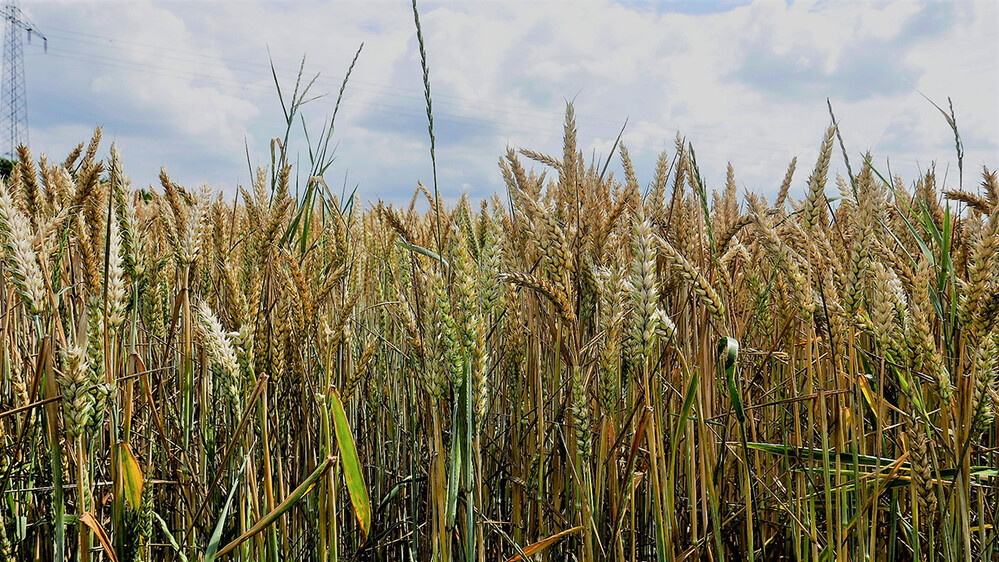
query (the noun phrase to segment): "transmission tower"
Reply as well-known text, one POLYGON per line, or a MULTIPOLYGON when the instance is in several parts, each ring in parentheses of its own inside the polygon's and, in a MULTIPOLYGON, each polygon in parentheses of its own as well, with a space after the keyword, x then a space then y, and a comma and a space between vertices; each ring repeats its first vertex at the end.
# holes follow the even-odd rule
POLYGON ((22 32, 26 32, 29 44, 34 33, 42 38, 47 53, 47 38, 36 30, 32 23, 21 10, 17 0, 10 0, 4 5, 2 14, 6 24, 6 30, 4 42, 2 95, 0 99, 2 110, 0 125, 0 131, 3 135, 1 142, 7 143, 7 157, 14 159, 18 145, 28 143, 28 127, 27 100, 25 90, 22 32))

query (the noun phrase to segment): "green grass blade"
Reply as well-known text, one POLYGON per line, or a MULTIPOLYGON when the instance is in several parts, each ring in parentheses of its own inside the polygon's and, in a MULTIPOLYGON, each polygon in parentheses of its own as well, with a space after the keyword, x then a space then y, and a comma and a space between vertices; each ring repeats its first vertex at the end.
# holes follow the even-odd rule
POLYGON ((672 476, 674 470, 676 453, 679 441, 684 430, 694 402, 699 382, 699 372, 694 370, 687 388, 680 414, 671 442, 670 461, 670 469, 669 474, 672 476))
POLYGON ((446 500, 446 510, 445 519, 447 528, 453 527, 456 517, 457 499, 459 489, 464 447, 462 441, 465 434, 464 427, 464 418, 456 412, 452 423, 451 460, 446 500))
POLYGON ((447 267, 450 265, 437 253, 425 248, 407 243, 399 239, 396 244, 406 249, 418 253, 435 260, 441 263, 447 267))
POLYGON ((218 556, 222 556, 230 552, 247 540, 263 530, 269 525, 273 523, 313 489, 315 485, 331 466, 334 458, 329 455, 324 461, 320 463, 312 473, 294 490, 289 495, 283 502, 262 518, 248 530, 218 552, 218 556))
POLYGON ((735 376, 735 371, 739 350, 739 343, 735 338, 729 337, 723 337, 719 340, 718 349, 720 358, 723 362, 722 367, 726 376, 727 386, 731 403, 736 417, 740 424, 745 423, 745 413, 741 398, 741 394, 735 376))
MULTIPOLYGON (((774 444, 750 442, 746 445, 751 449, 758 450, 776 455, 786 456, 800 460, 810 460, 821 461, 827 453, 834 457, 838 456, 843 462, 853 462, 853 452, 838 452, 832 451, 826 452, 818 448, 802 447, 774 444)), ((857 455, 859 465, 872 466, 883 466, 896 463, 897 459, 864 455, 857 455)), ((909 468, 909 463, 902 463, 902 468, 909 468)))
POLYGON ((182 562, 188 562, 188 558, 169 529, 167 524, 159 514, 154 511, 150 513, 158 522, 162 532, 169 542, 174 551, 182 562))
POLYGON ((213 562, 217 556, 223 554, 218 552, 218 548, 220 543, 222 534, 240 481, 245 471, 251 456, 252 447, 247 452, 240 470, 237 474, 230 489, 228 496, 210 539, 205 556, 205 562, 213 562))

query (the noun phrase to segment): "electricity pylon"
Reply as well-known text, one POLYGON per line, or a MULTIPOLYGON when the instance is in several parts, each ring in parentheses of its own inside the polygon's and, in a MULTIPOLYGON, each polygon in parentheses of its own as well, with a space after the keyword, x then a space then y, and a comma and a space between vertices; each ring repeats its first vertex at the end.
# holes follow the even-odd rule
POLYGON ((7 157, 12 159, 16 157, 17 145, 28 144, 28 128, 27 101, 25 89, 22 32, 26 31, 29 44, 34 33, 42 38, 47 53, 47 38, 36 30, 32 23, 21 10, 17 0, 9 0, 3 8, 2 16, 6 24, 3 58, 3 85, 0 103, 2 110, 0 125, 1 142, 5 143, 7 157))

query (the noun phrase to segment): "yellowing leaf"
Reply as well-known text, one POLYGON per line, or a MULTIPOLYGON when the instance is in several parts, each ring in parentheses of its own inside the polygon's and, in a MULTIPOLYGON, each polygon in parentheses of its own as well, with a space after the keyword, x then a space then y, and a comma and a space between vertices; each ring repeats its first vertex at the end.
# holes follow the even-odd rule
POLYGON ((365 540, 370 530, 372 513, 369 498, 355 445, 350 428, 348 424, 342 403, 337 395, 333 393, 330 401, 335 430, 344 476, 355 514, 365 540))
POLYGON ((125 496, 132 509, 139 509, 141 502, 142 491, 144 483, 144 477, 138 462, 127 443, 123 442, 119 444, 119 468, 124 480, 124 488, 125 496))
MULTIPOLYGON (((583 526, 576 526, 576 527, 562 531, 543 540, 530 545, 522 549, 523 553, 530 556, 550 546, 568 535, 583 529, 583 526)), ((519 554, 508 560, 508 562, 517 562, 522 559, 519 554)))
POLYGON ((108 536, 100 524, 90 512, 84 512, 79 517, 80 521, 90 528, 104 548, 105 553, 112 562, 118 562, 118 558, 111 542, 108 536))
POLYGON ((878 400, 874 393, 869 381, 865 375, 861 374, 857 378, 860 388, 865 399, 874 414, 875 418, 878 418, 878 400))

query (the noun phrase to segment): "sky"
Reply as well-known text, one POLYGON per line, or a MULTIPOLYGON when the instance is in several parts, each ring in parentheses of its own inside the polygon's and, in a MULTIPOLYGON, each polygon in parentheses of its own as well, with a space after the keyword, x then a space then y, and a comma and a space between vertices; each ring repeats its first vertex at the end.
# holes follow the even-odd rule
MULTIPOLYGON (((588 158, 606 159, 621 128, 642 185, 651 181, 657 156, 664 148, 672 154, 677 132, 693 145, 708 189, 721 189, 731 162, 740 192, 775 193, 792 156, 799 159, 792 195, 800 197, 830 118, 826 100, 832 104, 853 167, 870 150, 876 164, 910 182, 934 163, 951 188, 957 184, 955 138, 939 109, 952 101, 964 147, 965 188, 975 188, 981 166, 999 167, 999 2, 719 1, 622 2, 587 0, 580 2, 419 2, 430 72, 440 192, 445 197, 486 197, 505 190, 497 163, 509 146, 560 155, 565 105, 572 100, 577 118, 580 148, 588 158)), ((363 44, 334 124, 335 160, 324 176, 333 191, 356 191, 362 201, 408 202, 418 182, 432 183, 422 71, 411 3, 405 0, 357 2, 267 1, 21 1, 21 9, 47 40, 47 53, 37 35, 23 47, 31 151, 60 160, 100 124, 105 137, 104 155, 114 141, 135 187, 155 186, 162 166, 176 182, 194 188, 206 183, 231 195, 250 180, 249 167, 269 164, 271 139, 284 136, 286 125, 270 66, 271 62, 286 98, 290 96, 303 56, 306 79, 319 74, 301 113, 313 144, 332 114, 341 82, 359 46, 363 44)), ((294 124, 288 149, 306 174, 309 152, 301 121, 294 124)), ((833 170, 844 169, 837 153, 833 170)))

